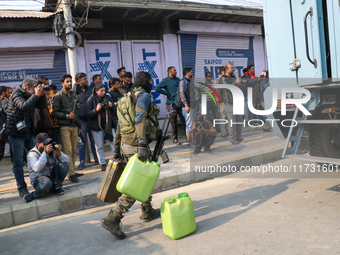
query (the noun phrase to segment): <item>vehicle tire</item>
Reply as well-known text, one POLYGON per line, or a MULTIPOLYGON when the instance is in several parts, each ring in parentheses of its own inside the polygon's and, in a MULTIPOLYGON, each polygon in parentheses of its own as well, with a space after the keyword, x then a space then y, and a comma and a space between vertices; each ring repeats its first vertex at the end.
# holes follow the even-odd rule
MULTIPOLYGON (((340 158, 340 125, 312 124, 309 128, 309 137, 310 155, 319 157, 340 158)), ((313 117, 316 119, 328 119, 328 114, 321 114, 321 110, 317 111, 317 108, 314 112, 313 117)))

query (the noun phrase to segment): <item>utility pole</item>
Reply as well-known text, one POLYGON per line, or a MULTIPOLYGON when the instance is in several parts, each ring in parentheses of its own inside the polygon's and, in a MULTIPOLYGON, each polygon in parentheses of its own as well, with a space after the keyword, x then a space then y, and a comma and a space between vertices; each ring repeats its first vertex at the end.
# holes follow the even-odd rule
POLYGON ((75 36, 73 28, 75 25, 72 21, 72 17, 70 0, 63 0, 63 7, 64 17, 66 28, 66 35, 67 33, 66 39, 66 43, 68 50, 68 57, 70 73, 73 79, 73 84, 75 84, 76 83, 75 78, 76 75, 79 71, 78 65, 77 52, 75 36))

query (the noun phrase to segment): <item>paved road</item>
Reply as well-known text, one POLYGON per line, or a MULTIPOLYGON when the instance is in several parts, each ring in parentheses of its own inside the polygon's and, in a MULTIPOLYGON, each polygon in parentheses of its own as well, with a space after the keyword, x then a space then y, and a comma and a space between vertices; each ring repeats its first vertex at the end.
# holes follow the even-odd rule
MULTIPOLYGON (((165 236, 162 232, 161 218, 148 223, 143 223, 139 220, 140 210, 140 202, 136 203, 123 220, 123 230, 127 235, 126 240, 118 240, 99 225, 100 219, 108 213, 109 206, 102 207, 46 219, 0 231, 0 254, 68 254, 210 254, 340 254, 340 248, 338 243, 340 226, 339 215, 339 206, 340 178, 329 178, 319 179, 313 178, 303 179, 298 176, 294 178, 253 178, 254 174, 236 173, 223 178, 219 178, 155 194, 154 203, 157 207, 166 198, 182 192, 188 192, 192 199, 194 204, 197 226, 197 232, 179 240, 173 240, 165 236)), ((301 162, 287 159, 275 162, 275 165, 288 164, 301 164, 301 162)))

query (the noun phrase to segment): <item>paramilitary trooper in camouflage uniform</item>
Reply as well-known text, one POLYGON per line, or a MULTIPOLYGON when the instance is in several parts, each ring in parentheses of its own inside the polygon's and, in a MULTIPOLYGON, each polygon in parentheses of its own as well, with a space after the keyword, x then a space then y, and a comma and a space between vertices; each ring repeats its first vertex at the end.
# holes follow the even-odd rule
MULTIPOLYGON (((148 159, 148 154, 147 145, 154 140, 156 140, 157 128, 154 124, 158 124, 157 117, 159 113, 159 109, 154 103, 150 93, 152 88, 152 78, 149 73, 141 71, 136 74, 135 79, 135 86, 133 91, 129 92, 118 101, 117 114, 119 122, 117 126, 115 141, 115 149, 113 159, 121 160, 121 152, 127 161, 138 152, 138 159, 144 162, 148 159)), ((101 225, 119 239, 124 239, 125 235, 120 228, 120 222, 123 217, 123 213, 128 212, 136 200, 122 193, 115 205, 110 211, 108 215, 103 218, 101 225)), ((160 216, 160 211, 152 208, 150 196, 148 201, 141 204, 142 216, 142 221, 148 222, 160 216)))

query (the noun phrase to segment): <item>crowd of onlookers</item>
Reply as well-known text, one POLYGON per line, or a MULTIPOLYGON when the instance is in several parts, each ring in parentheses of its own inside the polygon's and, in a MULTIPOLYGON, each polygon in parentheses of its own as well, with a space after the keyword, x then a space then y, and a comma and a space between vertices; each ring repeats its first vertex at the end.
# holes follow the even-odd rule
MULTIPOLYGON (((57 92, 57 86, 50 85, 47 77, 42 76, 37 79, 29 78, 24 79, 21 85, 14 90, 8 87, 0 87, 1 110, 0 115, 0 162, 4 154, 5 143, 9 143, 15 178, 17 182, 19 194, 28 202, 40 196, 47 191, 52 190, 59 194, 63 194, 61 184, 67 174, 71 182, 79 182, 79 178, 82 174, 76 173, 76 161, 77 149, 79 156, 79 163, 77 169, 84 169, 87 142, 96 164, 100 165, 102 170, 106 169, 104 146, 105 141, 109 144, 113 154, 116 129, 118 123, 117 110, 118 100, 134 88, 132 81, 132 72, 127 72, 123 66, 117 70, 118 78, 111 78, 107 86, 103 84, 101 75, 97 74, 93 76, 90 85, 86 73, 77 73, 73 85, 71 75, 65 73, 61 78, 62 89, 57 92), (24 178, 23 167, 26 163, 29 170, 30 180, 36 191, 35 195, 29 194, 24 178)), ((247 87, 253 87, 253 101, 255 109, 264 109, 263 91, 269 86, 268 71, 256 77, 254 65, 249 65, 244 71, 244 76, 236 78, 234 74, 234 66, 227 64, 219 69, 221 76, 213 80, 213 75, 209 71, 205 75, 205 80, 201 85, 205 89, 199 89, 199 84, 194 84, 192 68, 184 68, 182 79, 178 78, 176 68, 172 66, 167 69, 167 76, 155 87, 155 91, 166 96, 166 106, 168 111, 174 110, 177 114, 170 116, 174 145, 181 145, 177 125, 178 116, 181 121, 185 136, 185 143, 189 142, 195 145, 194 154, 200 153, 203 147, 205 153, 211 153, 210 148, 219 132, 222 138, 229 136, 229 144, 237 144, 246 142, 242 137, 242 125, 213 125, 213 119, 225 119, 240 122, 255 118, 265 120, 262 116, 251 116, 247 106, 247 87), (244 116, 233 114, 233 97, 229 90, 223 89, 217 89, 223 105, 216 104, 213 97, 207 96, 207 116, 200 115, 200 98, 203 92, 214 96, 213 89, 216 84, 233 84, 238 87, 244 92, 245 100, 245 112, 244 116)), ((270 125, 264 125, 262 130, 271 131, 270 125)))

